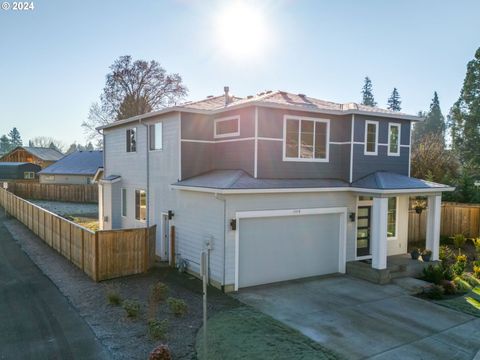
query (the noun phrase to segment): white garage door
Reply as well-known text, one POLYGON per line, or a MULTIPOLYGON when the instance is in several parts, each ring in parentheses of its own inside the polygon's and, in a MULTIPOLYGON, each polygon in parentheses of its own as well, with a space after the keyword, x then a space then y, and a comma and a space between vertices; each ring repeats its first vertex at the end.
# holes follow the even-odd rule
POLYGON ((340 229, 341 216, 338 212, 329 214, 247 218, 239 220, 238 269, 238 288, 245 287, 338 272, 343 270, 339 267, 344 233, 340 229))

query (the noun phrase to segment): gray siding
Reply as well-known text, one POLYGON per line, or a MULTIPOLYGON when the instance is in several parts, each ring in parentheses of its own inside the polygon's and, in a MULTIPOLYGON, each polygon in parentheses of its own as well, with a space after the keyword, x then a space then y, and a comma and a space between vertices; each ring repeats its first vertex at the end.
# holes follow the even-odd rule
POLYGON ((93 179, 94 175, 61 175, 57 174, 53 175, 45 175, 40 174, 39 179, 40 183, 51 184, 90 184, 93 179), (49 178, 53 176, 52 180, 49 178))

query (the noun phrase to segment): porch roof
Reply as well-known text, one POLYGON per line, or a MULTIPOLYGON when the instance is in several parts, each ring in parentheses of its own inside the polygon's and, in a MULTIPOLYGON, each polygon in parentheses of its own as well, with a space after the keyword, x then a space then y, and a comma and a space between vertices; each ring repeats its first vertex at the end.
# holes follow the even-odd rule
POLYGON ((171 184, 173 188, 185 190, 221 193, 239 193, 292 192, 349 191, 365 193, 375 193, 384 194, 400 192, 405 193, 439 192, 446 191, 451 191, 455 189, 447 185, 430 182, 402 175, 386 172, 377 172, 369 175, 356 181, 351 184, 345 181, 337 179, 262 179, 254 178, 248 174, 241 170, 216 170, 171 184))

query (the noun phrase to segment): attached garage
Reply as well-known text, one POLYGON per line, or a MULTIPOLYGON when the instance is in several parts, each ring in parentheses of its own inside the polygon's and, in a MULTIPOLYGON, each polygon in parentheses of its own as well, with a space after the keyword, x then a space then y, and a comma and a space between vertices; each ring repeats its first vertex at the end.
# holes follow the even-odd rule
POLYGON ((246 287, 313 276, 345 272, 346 208, 323 208, 319 209, 301 209, 262 211, 237 212, 236 253, 236 289, 246 287))

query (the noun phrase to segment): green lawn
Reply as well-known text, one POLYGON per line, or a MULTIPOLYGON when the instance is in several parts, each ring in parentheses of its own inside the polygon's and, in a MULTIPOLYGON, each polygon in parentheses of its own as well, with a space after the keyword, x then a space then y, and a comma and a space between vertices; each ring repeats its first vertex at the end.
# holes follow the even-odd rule
MULTIPOLYGON (((251 360, 258 359, 287 359, 291 360, 300 359, 304 360, 311 359, 339 359, 340 357, 307 337, 272 318, 249 307, 241 306, 240 307, 219 313, 208 320, 208 360, 225 359, 233 360, 238 359, 247 359, 251 360)), ((203 351, 203 328, 198 332, 196 348, 199 359, 205 359, 203 351)))
POLYGON ((473 316, 480 317, 480 287, 478 287, 464 295, 448 299, 435 301, 437 304, 448 307, 453 309, 473 316))

